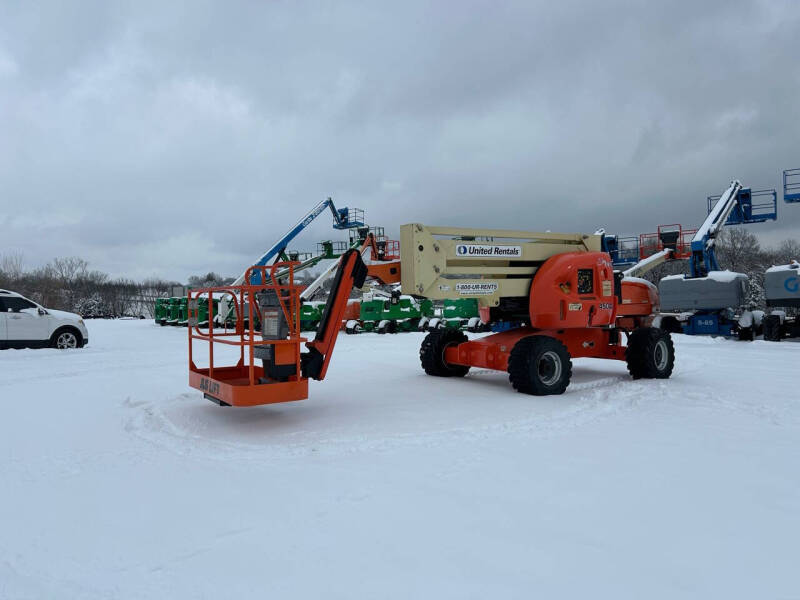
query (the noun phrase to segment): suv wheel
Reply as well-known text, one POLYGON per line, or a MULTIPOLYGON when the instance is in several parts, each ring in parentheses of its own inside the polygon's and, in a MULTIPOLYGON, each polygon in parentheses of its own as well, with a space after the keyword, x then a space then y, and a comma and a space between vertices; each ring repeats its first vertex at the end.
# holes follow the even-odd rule
POLYGON ((71 329, 61 329, 54 333, 51 339, 51 346, 58 349, 72 349, 82 347, 82 338, 80 334, 71 329))

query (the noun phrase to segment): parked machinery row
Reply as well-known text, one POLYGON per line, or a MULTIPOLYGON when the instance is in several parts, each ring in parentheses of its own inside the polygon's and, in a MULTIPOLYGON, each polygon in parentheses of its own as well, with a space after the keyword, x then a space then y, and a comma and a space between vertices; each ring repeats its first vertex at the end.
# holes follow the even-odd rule
POLYGON ((375 332, 381 334, 414 331, 431 331, 443 329, 450 329, 474 332, 489 331, 489 326, 481 321, 477 299, 472 298, 454 299, 436 303, 428 299, 401 294, 397 292, 390 294, 376 294, 376 292, 367 292, 360 303, 358 316, 347 320, 345 324, 345 333, 356 334, 364 332, 375 332))
MULTIPOLYGON (((187 326, 189 322, 188 297, 171 297, 169 298, 158 298, 155 302, 154 320, 157 325, 187 326)), ((197 308, 196 306, 198 323, 196 324, 201 327, 207 327, 209 322, 209 306, 207 298, 199 298, 197 308)), ((213 298, 211 318, 213 319, 218 313, 219 299, 213 298)))

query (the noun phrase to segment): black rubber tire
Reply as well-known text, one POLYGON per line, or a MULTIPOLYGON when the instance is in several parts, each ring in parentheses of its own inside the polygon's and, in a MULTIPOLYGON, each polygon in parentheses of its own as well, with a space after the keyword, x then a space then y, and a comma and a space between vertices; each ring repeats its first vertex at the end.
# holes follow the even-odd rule
POLYGON ((567 349, 562 342, 552 337, 541 335, 535 335, 520 339, 512 349, 509 357, 508 366, 509 378, 512 385, 517 392, 540 396, 563 394, 570 382, 572 370, 571 358, 567 349))
POLYGON ((661 321, 660 328, 669 333, 683 333, 683 329, 680 323, 676 317, 670 315, 668 316, 662 317, 661 321))
POLYGON ((59 348, 59 339, 62 334, 72 334, 75 338, 75 344, 74 348, 81 348, 85 344, 81 332, 75 328, 67 326, 68 327, 62 327, 56 330, 52 335, 50 339, 50 346, 53 348, 59 348))
POLYGON ((626 352, 626 360, 629 372, 633 379, 649 378, 660 379, 668 379, 673 371, 675 358, 674 347, 670 333, 659 328, 643 327, 633 331, 629 336, 626 352))
POLYGON ((423 370, 429 375, 443 377, 463 377, 468 373, 470 366, 454 365, 447 363, 444 359, 444 354, 447 347, 469 341, 467 336, 456 330, 443 329, 430 332, 425 338, 420 348, 420 359, 423 370))
POLYGON ((781 330, 780 317, 777 315, 768 315, 763 318, 762 324, 763 326, 763 337, 765 341, 770 341, 779 342, 781 339, 781 330))

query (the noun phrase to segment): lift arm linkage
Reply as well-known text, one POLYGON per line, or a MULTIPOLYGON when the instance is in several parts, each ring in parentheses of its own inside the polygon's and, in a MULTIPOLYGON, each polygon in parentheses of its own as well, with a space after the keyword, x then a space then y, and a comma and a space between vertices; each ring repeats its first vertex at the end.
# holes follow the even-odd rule
POLYGON ((325 377, 335 343, 337 339, 345 309, 352 289, 363 287, 367 273, 367 267, 363 261, 359 250, 351 249, 342 255, 336 275, 314 340, 307 343, 308 352, 301 354, 301 370, 304 377, 320 380, 325 377))

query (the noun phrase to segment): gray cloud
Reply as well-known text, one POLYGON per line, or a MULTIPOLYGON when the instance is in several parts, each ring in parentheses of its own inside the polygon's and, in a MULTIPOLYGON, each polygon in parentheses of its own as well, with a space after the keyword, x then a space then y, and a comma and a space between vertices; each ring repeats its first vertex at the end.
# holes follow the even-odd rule
MULTIPOLYGON (((800 165, 799 74, 796 46, 800 9, 796 2, 738 2, 602 3, 471 2, 453 3, 134 3, 25 4, 0 10, 0 252, 21 249, 30 265, 64 254, 82 255, 97 268, 135 277, 158 274, 181 279, 199 270, 237 273, 317 201, 331 194, 340 205, 365 207, 370 222, 395 232, 403 222, 579 231, 607 230, 628 234, 654 230, 659 223, 699 224, 708 194, 721 192, 733 176, 754 187, 778 187, 781 169, 800 165)), ((778 223, 752 227, 769 241, 797 235, 800 207, 781 204, 778 223)), ((296 246, 309 248, 333 232, 320 222, 296 246)))

